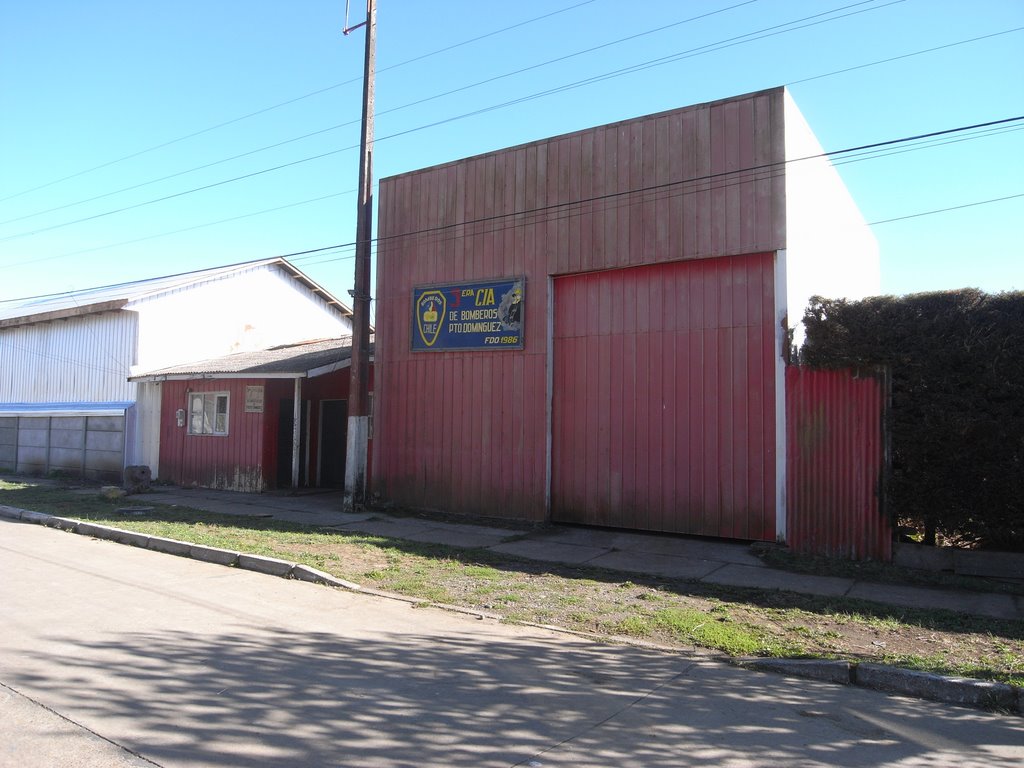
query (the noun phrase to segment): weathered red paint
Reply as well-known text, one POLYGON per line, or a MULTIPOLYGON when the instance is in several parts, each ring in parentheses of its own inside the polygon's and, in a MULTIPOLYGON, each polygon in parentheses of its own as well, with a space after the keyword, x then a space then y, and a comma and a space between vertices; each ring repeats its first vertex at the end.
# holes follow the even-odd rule
MULTIPOLYGON (((264 475, 264 446, 268 425, 273 424, 276 432, 276 410, 267 409, 262 413, 244 413, 245 387, 265 383, 255 379, 229 379, 223 380, 170 381, 162 384, 160 471, 161 479, 180 484, 248 491, 262 491, 266 486, 264 475), (187 428, 188 394, 194 392, 229 392, 229 432, 227 436, 205 435, 190 435, 187 428), (186 415, 185 426, 178 427, 175 412, 184 408, 186 415)), ((265 398, 267 403, 273 402, 272 386, 267 386, 265 398)))
MULTIPOLYGON (((248 379, 217 379, 173 380, 162 383, 160 466, 160 479, 177 484, 253 492, 277 488, 280 402, 294 399, 294 379, 248 379), (176 410, 187 409, 187 397, 190 392, 228 392, 230 397, 229 430, 226 436, 188 434, 187 426, 177 427, 176 410), (264 386, 264 407, 261 413, 245 413, 245 386, 264 386)), ((349 384, 348 368, 302 381, 301 397, 306 405, 311 431, 308 442, 308 475, 300 473, 303 485, 318 486, 320 407, 323 400, 347 400, 349 384)), ((373 390, 373 366, 370 367, 370 385, 373 390)), ((290 432, 285 438, 290 447, 290 432)))
POLYGON ((884 424, 887 390, 884 373, 813 369, 791 366, 786 372, 787 446, 787 544, 796 551, 860 560, 866 559, 889 560, 892 554, 892 527, 881 500, 886 458, 884 424))
POLYGON ((774 287, 773 254, 758 255, 680 262, 555 279, 552 516, 558 521, 770 541, 775 535, 775 404, 773 308, 774 287))
MULTIPOLYGON (((380 184, 377 297, 375 494, 397 503, 485 515, 542 520, 547 518, 549 278, 606 270, 777 252, 784 247, 784 174, 730 172, 755 166, 767 167, 784 160, 782 89, 612 124, 382 180, 380 184), (525 277, 524 347, 521 351, 411 352, 411 288, 509 277, 525 277)), ((666 312, 666 291, 656 283, 641 289, 628 269, 601 289, 605 300, 629 306, 634 330, 601 344, 613 321, 588 304, 577 319, 596 334, 564 354, 603 370, 580 394, 596 402, 617 392, 634 392, 636 400, 607 415, 576 413, 570 424, 595 444, 595 461, 623 460, 623 476, 588 489, 586 499, 597 520, 616 525, 611 510, 618 503, 629 505, 639 527, 674 531, 678 508, 701 501, 700 529, 722 535, 766 538, 761 500, 774 493, 774 450, 736 447, 774 443, 773 390, 759 390, 744 401, 734 389, 719 398, 718 386, 732 387, 734 373, 746 366, 763 366, 772 380, 771 355, 764 355, 764 335, 772 333, 771 297, 759 292, 756 318, 743 317, 746 298, 719 306, 719 294, 741 289, 701 274, 685 287, 696 294, 667 299, 677 322, 698 305, 715 323, 660 331, 650 312, 666 312), (718 419, 706 434, 667 429, 642 387, 651 378, 668 393, 667 381, 688 365, 682 339, 700 351, 708 377, 698 415, 688 390, 666 400, 673 423, 704 422, 704 407, 718 419), (682 466, 675 456, 695 456, 706 449, 716 457, 711 465, 682 466)), ((581 487, 599 471, 586 465, 560 469, 581 487)))

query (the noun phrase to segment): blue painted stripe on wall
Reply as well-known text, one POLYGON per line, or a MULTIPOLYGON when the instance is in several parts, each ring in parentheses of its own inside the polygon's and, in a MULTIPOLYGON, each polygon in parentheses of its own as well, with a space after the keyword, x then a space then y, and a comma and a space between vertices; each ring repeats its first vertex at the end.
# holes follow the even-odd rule
POLYGON ((0 403, 0 413, 29 413, 53 411, 73 411, 77 412, 88 411, 98 411, 125 410, 135 405, 130 401, 114 401, 110 402, 88 402, 36 403, 0 403))

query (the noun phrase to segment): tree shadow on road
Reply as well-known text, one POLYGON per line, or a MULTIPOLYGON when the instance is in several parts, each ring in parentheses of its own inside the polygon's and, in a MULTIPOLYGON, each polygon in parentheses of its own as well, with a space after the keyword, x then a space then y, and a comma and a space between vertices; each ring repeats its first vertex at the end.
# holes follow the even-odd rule
MULTIPOLYGON (((975 744, 974 728, 985 715, 969 711, 936 725, 934 705, 899 700, 860 690, 744 672, 698 658, 595 644, 468 620, 458 631, 369 634, 358 624, 365 608, 352 612, 352 636, 240 625, 241 615, 225 610, 223 631, 143 631, 90 639, 54 635, 43 643, 71 643, 77 650, 63 659, 58 679, 35 671, 46 659, 36 658, 15 676, 18 687, 48 691, 46 698, 86 725, 111 735, 159 765, 196 765, 232 768, 346 766, 641 766, 665 768, 687 765, 807 765, 809 753, 822 765, 873 766, 913 758, 915 766, 946 765, 951 756, 932 755, 937 745, 975 744), (888 727, 900 719, 910 737, 888 727)), ((1012 718, 997 726, 1000 745, 1016 744, 1021 732, 1012 718)), ((988 766, 1011 765, 989 754, 988 766)))

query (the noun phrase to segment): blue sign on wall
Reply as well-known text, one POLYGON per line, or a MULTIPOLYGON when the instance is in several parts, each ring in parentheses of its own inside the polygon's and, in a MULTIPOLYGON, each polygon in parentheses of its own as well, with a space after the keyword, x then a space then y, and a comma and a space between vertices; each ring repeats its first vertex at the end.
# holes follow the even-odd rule
POLYGON ((523 335, 524 279, 468 283, 454 285, 413 288, 412 351, 498 349, 523 349, 523 335))

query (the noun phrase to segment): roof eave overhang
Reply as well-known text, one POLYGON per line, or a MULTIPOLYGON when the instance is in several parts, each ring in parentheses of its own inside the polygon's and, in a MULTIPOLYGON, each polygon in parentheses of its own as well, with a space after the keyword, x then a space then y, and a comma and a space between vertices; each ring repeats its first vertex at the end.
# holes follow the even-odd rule
POLYGON ((4 329, 68 319, 107 312, 117 311, 124 308, 128 304, 128 299, 117 299, 109 301, 96 303, 10 318, 0 319, 0 330, 4 329))
MULTIPOLYGON (((312 378, 346 369, 351 367, 351 358, 334 362, 326 365, 311 369, 307 373, 308 378, 312 378)), ((374 362, 372 354, 369 359, 370 364, 374 362)))
POLYGON ((145 374, 129 377, 128 381, 146 383, 170 381, 225 379, 290 379, 303 378, 307 377, 307 372, 265 372, 251 371, 249 372, 198 373, 152 374, 145 374))

